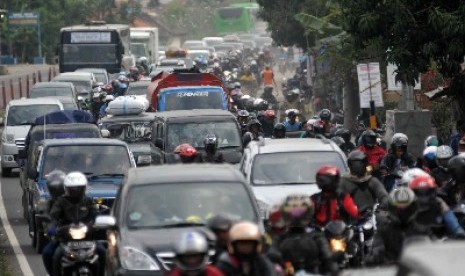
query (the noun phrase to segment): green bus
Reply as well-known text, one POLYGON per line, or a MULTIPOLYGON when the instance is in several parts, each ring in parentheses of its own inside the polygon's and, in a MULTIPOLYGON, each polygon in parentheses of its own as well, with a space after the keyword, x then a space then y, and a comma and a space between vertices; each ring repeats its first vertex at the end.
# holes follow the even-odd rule
POLYGON ((214 16, 214 24, 216 32, 220 35, 235 33, 261 33, 266 31, 266 24, 262 21, 257 18, 257 13, 259 9, 259 5, 256 3, 244 2, 246 3, 236 3, 229 6, 216 9, 214 16))

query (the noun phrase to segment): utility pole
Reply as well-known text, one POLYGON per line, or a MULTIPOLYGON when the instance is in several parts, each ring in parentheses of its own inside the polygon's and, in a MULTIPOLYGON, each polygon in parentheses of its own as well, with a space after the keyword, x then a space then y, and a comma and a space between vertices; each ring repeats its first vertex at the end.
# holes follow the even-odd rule
POLYGON ((2 43, 3 27, 4 23, 7 19, 8 10, 0 9, 0 56, 2 56, 2 43))

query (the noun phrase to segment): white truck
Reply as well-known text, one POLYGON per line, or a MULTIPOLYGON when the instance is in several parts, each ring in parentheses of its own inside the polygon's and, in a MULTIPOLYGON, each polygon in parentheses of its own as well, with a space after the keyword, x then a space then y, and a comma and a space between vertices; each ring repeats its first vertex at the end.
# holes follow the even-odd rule
POLYGON ((149 60, 149 64, 156 64, 158 60, 159 39, 158 34, 158 28, 152 27, 135 27, 130 29, 131 53, 137 61, 140 57, 145 56, 149 60))

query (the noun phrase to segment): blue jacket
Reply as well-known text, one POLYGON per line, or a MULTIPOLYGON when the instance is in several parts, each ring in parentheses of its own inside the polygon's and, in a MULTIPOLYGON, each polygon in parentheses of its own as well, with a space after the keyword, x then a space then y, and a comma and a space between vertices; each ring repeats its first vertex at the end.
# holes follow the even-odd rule
POLYGON ((292 125, 289 121, 285 121, 287 122, 284 122, 284 126, 285 126, 287 132, 298 131, 302 130, 302 124, 300 122, 296 122, 293 124, 292 125))

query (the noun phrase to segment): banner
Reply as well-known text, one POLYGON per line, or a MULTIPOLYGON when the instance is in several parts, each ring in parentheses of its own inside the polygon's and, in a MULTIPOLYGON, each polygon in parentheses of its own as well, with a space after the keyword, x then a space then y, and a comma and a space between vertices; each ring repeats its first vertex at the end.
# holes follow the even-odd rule
POLYGON ((383 107, 384 105, 382 94, 381 81, 381 77, 380 72, 379 63, 371 63, 367 64, 357 64, 357 70, 359 87, 360 99, 360 108, 370 108, 370 101, 373 100, 376 107, 383 107))

